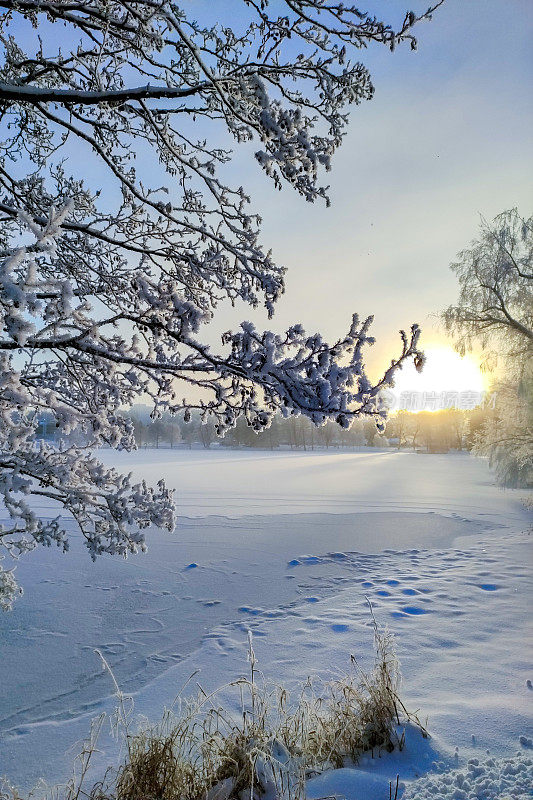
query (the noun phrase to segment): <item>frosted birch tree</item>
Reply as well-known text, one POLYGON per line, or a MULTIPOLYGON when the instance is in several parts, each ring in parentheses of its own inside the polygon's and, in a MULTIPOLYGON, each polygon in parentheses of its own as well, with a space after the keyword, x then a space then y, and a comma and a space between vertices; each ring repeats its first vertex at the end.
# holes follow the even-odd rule
POLYGON ((488 369, 498 369, 489 404, 491 409, 475 437, 474 452, 489 456, 500 482, 509 486, 533 486, 533 217, 525 218, 515 208, 501 213, 490 223, 482 219, 478 238, 460 253, 451 267, 459 279, 460 291, 457 303, 442 313, 445 326, 454 337, 458 351, 464 352, 475 344, 482 349, 488 369))
POLYGON ((498 355, 522 364, 530 359, 533 352, 533 217, 523 218, 516 208, 500 213, 492 222, 481 219, 479 235, 467 248, 460 252, 451 267, 458 279, 460 290, 458 301, 443 312, 443 320, 447 330, 454 338, 457 349, 462 353, 471 348, 474 343, 481 347, 489 367, 497 365, 498 355))
POLYGON ((151 488, 102 465, 94 454, 100 445, 129 450, 135 446, 131 422, 119 411, 139 400, 152 402, 155 414, 196 410, 222 433, 242 417, 256 432, 267 428, 275 413, 304 415, 318 426, 332 419, 346 429, 357 416, 369 415, 382 427, 386 413, 379 400, 381 388, 391 384, 396 368, 409 358, 422 365, 417 325, 401 335, 400 350, 379 381, 369 381, 364 366, 364 349, 371 344, 370 319, 353 318, 345 335, 331 343, 295 324, 283 334, 257 330, 249 321, 224 336, 217 350, 207 345, 205 332, 221 303, 264 305, 270 316, 284 288, 284 267, 275 263, 260 241, 260 218, 251 210, 246 190, 227 179, 232 140, 243 153, 251 152, 275 187, 289 186, 310 202, 329 202, 322 178, 345 135, 349 108, 373 97, 370 74, 357 56, 368 46, 417 46, 413 29, 444 1, 420 13, 408 12, 395 27, 354 7, 327 0, 242 0, 231 3, 181 4, 159 0, 116 2, 112 0, 10 0, 0 3, 0 38, 3 57, 0 73, 0 250, 1 375, 0 490, 9 521, 1 524, 0 539, 9 556, 0 572, 0 599, 7 608, 18 590, 9 561, 40 544, 68 549, 68 533, 77 525, 93 558, 103 553, 127 554, 145 547, 144 532, 148 526, 174 527, 172 496, 162 483, 151 488), (57 433, 55 443, 35 436, 41 413, 52 415, 57 433), (31 497, 43 498, 58 509, 48 519, 34 512, 31 497))

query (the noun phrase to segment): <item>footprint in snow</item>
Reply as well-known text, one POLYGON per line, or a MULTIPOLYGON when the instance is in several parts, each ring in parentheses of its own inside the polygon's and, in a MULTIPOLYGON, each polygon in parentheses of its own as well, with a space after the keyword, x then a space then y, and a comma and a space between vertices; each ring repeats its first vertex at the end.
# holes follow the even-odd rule
POLYGON ((158 663, 167 663, 168 659, 167 657, 161 655, 155 654, 153 654, 148 656, 148 660, 154 661, 158 663))
POLYGON ((346 632, 349 630, 349 626, 346 624, 342 624, 338 623, 340 624, 333 624, 330 626, 333 631, 337 633, 341 633, 346 632))
POLYGON ((243 606, 239 607, 238 611, 242 613, 246 613, 251 615, 256 616, 262 613, 262 609, 254 608, 243 606))
POLYGON ((417 606, 405 606, 401 608, 403 612, 410 615, 421 615, 429 613, 428 610, 421 608, 417 606))

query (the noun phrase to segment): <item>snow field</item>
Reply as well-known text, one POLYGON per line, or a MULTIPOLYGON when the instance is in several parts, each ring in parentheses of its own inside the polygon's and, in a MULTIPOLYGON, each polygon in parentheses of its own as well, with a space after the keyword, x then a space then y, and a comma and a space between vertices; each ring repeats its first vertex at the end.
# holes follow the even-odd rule
MULTIPOLYGON (((468 777, 468 760, 513 759, 518 746, 523 755, 505 766, 505 780, 520 792, 529 755, 532 690, 530 641, 531 555, 528 516, 515 493, 497 490, 484 463, 465 456, 427 457, 401 453, 339 454, 186 453, 150 452, 135 453, 129 465, 152 481, 164 475, 178 488, 178 503, 189 515, 170 536, 151 535, 148 554, 125 562, 110 558, 91 563, 80 548, 60 560, 54 551, 44 551, 19 569, 27 592, 12 614, 2 616, 3 657, 0 670, 6 691, 0 710, 0 773, 27 788, 41 775, 52 781, 66 778, 74 743, 86 736, 92 716, 113 709, 112 688, 93 651, 97 646, 111 663, 123 689, 134 694, 135 712, 155 721, 194 671, 205 690, 212 690, 246 672, 246 637, 251 629, 259 665, 266 678, 294 690, 310 675, 325 679, 348 670, 352 652, 364 668, 373 657, 369 599, 379 623, 388 625, 395 635, 403 671, 405 704, 430 727, 430 741, 408 730, 407 750, 320 776, 309 782, 309 798, 338 794, 357 800, 384 800, 398 773, 408 798, 469 799, 465 786, 445 782, 445 776, 468 782, 468 791, 485 791, 468 777), (225 516, 204 517, 214 510, 225 516)), ((101 767, 116 754, 116 745, 104 734, 101 767)), ((486 776, 504 768, 487 765, 486 776)))

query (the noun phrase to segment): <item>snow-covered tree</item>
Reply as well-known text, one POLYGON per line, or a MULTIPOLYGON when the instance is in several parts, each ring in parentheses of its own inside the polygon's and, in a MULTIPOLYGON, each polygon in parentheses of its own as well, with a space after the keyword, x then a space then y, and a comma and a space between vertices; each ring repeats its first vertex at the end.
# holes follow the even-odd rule
MULTIPOLYGON (((169 410, 196 409, 222 432, 242 416, 255 431, 267 427, 274 413, 303 414, 318 426, 332 419, 345 428, 359 415, 370 415, 382 426, 385 415, 378 396, 406 358, 421 366, 418 326, 402 336, 401 350, 381 379, 372 384, 365 373, 363 358, 371 322, 354 316, 347 334, 332 344, 294 324, 284 335, 258 331, 249 321, 224 336, 217 352, 207 345, 204 331, 222 301, 264 304, 270 315, 284 288, 284 270, 260 244, 258 217, 251 212, 245 189, 232 185, 227 172, 231 140, 253 146, 257 162, 278 188, 289 185, 309 201, 329 201, 319 178, 345 134, 349 106, 373 97, 369 72, 357 58, 358 51, 376 43, 392 49, 403 42, 416 46, 412 28, 444 1, 417 15, 409 11, 396 28, 354 7, 327 0, 243 0, 230 4, 209 3, 188 8, 166 0, 87 0, 18 0, 0 3, 2 63, 0 71, 0 195, 2 265, 0 269, 1 357, 0 491, 11 521, 0 528, 0 539, 13 558, 40 544, 69 548, 65 517, 75 519, 91 554, 132 552, 144 547, 143 530, 150 525, 174 526, 172 498, 162 483, 152 489, 103 466, 92 454, 99 445, 128 449, 135 447, 131 421, 119 410, 150 398, 156 416, 169 410), (34 436, 44 410, 55 419, 56 441, 34 436), (59 511, 48 520, 32 511, 31 496, 45 497, 59 511), (67 438, 76 429, 78 445, 67 438)), ((0 595, 8 606, 17 588, 6 562, 0 576, 0 595)))
POLYGON ((474 452, 488 457, 500 483, 505 486, 514 487, 533 487, 533 378, 530 370, 519 383, 499 381, 493 388, 488 412, 484 421, 474 438, 474 452))
POLYGON ((515 208, 501 213, 490 223, 482 219, 479 238, 471 243, 470 247, 460 252, 455 263, 450 266, 459 280, 460 292, 457 304, 451 306, 442 314, 447 331, 454 336, 457 348, 462 353, 471 348, 474 342, 483 349, 489 367, 496 363, 499 355, 523 362, 531 357, 533 350, 533 217, 523 218, 515 208))
POLYGON ((458 277, 460 286, 459 302, 445 311, 443 317, 446 328, 455 338, 457 348, 462 352, 477 344, 485 354, 485 364, 491 369, 498 367, 500 374, 494 384, 489 404, 494 407, 474 436, 474 452, 489 456, 500 481, 506 485, 531 485, 533 479, 533 217, 525 218, 513 209, 499 214, 490 225, 482 220, 480 235, 469 248, 459 253, 458 259, 451 267, 458 277))

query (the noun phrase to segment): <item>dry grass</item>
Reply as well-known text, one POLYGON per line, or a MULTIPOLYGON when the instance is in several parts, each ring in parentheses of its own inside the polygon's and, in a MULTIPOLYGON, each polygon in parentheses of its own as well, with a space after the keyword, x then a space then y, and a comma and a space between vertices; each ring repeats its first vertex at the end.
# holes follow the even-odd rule
MULTIPOLYGON (((398 733, 400 715, 416 722, 425 733, 417 718, 409 715, 399 699, 400 673, 391 633, 379 629, 374 619, 375 662, 371 672, 363 672, 351 656, 352 673, 324 684, 308 681, 294 702, 283 687, 268 686, 258 674, 251 636, 249 643, 250 676, 222 688, 237 691, 240 701, 240 714, 231 713, 219 704, 220 691, 208 695, 200 686, 194 699, 179 698, 179 711, 167 711, 159 724, 131 732, 131 709, 115 682, 118 702, 115 724, 126 745, 127 756, 117 771, 109 771, 105 781, 85 789, 86 779, 102 722, 98 720, 78 759, 77 778, 48 796, 52 800, 250 800, 303 800, 306 778, 323 770, 356 764, 362 754, 371 751, 376 754, 403 747, 403 735, 398 733)), ((15 800, 17 794, 6 795, 15 800)))

